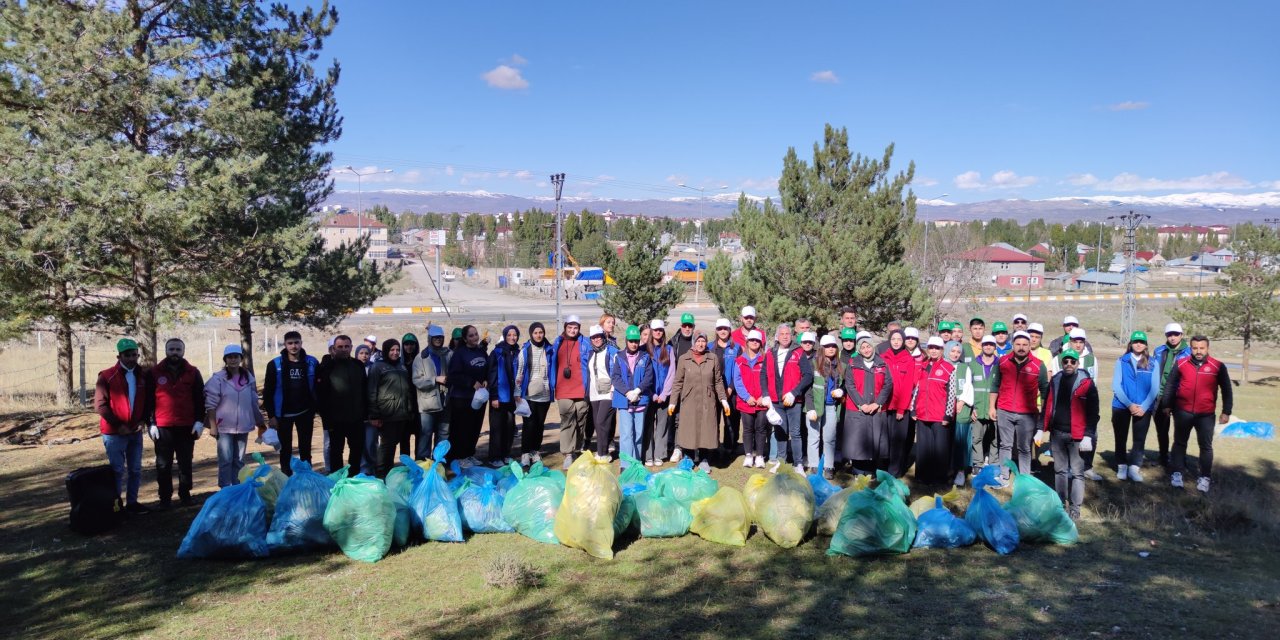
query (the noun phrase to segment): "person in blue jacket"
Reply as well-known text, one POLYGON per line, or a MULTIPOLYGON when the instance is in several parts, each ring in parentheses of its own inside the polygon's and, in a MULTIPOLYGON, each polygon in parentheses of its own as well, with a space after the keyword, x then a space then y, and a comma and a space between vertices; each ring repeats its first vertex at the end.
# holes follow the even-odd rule
POLYGON ((514 325, 507 325, 502 331, 503 339, 490 353, 488 367, 488 386, 490 397, 490 407, 489 422, 490 432, 488 460, 491 466, 498 468, 511 463, 510 453, 515 433, 515 401, 519 393, 517 386, 517 363, 520 349, 519 344, 520 330, 514 325))
POLYGON ((1145 439, 1155 410, 1158 387, 1159 369, 1148 352, 1147 335, 1141 331, 1134 331, 1130 337, 1126 353, 1120 357, 1114 370, 1112 385, 1113 397, 1111 418, 1115 439, 1115 458, 1117 465, 1117 475, 1120 480, 1143 481, 1140 469, 1145 453, 1145 439), (1131 449, 1126 447, 1131 424, 1133 439, 1131 449))
MULTIPOLYGON (((1179 362, 1191 356, 1189 343, 1185 341, 1182 326, 1177 323, 1170 323, 1165 326, 1166 343, 1155 348, 1153 355, 1154 366, 1158 371, 1156 406, 1163 406, 1164 388, 1170 373, 1179 362)), ((1162 410, 1155 412, 1154 421, 1159 450, 1159 464, 1167 470, 1170 460, 1170 414, 1162 410)))
MULTIPOLYGON (((625 349, 614 357, 611 372, 613 391, 612 406, 617 413, 619 440, 619 453, 639 460, 642 449, 646 409, 654 392, 655 372, 648 351, 641 348, 641 331, 637 325, 629 325, 625 331, 625 349)), ((624 457, 620 465, 623 470, 629 465, 624 457)))

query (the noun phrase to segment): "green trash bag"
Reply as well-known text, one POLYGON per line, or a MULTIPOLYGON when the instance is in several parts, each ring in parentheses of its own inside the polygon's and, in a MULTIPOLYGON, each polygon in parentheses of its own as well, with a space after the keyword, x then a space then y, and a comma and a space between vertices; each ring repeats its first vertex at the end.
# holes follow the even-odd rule
POLYGON ((349 464, 344 466, 326 476, 331 482, 336 483, 337 481, 348 477, 349 464))
POLYGON ((556 514, 563 499, 565 487, 565 475, 561 472, 548 470, 539 462, 535 463, 526 474, 516 461, 510 466, 518 482, 506 494, 502 507, 502 515, 505 521, 519 533, 536 541, 549 544, 560 544, 554 532, 556 514))
POLYGON ((1075 522, 1070 519, 1057 492, 1033 475, 1018 473, 1016 466, 1010 461, 1009 465, 1013 478, 1013 496, 1002 506, 1016 521, 1020 541, 1062 544, 1072 544, 1078 541, 1078 532, 1075 522))
POLYGON ((816 531, 817 535, 830 537, 834 534, 838 526, 849 496, 854 493, 868 488, 870 484, 870 476, 864 475, 858 475, 854 479, 852 484, 838 492, 817 508, 815 515, 816 531))
POLYGON ((778 473, 768 479, 755 491, 752 513, 753 519, 768 538, 781 547, 792 548, 800 544, 812 526, 815 509, 815 502, 812 488, 807 479, 788 465, 783 465, 778 473))
POLYGON ((679 537, 688 533, 692 520, 691 511, 672 496, 666 495, 666 485, 660 484, 655 487, 634 493, 635 507, 640 520, 641 536, 646 537, 679 537))
POLYGON ((916 537, 917 527, 916 518, 905 502, 905 485, 882 470, 877 473, 879 483, 876 489, 855 492, 847 498, 845 508, 827 551, 828 555, 862 556, 905 553, 909 551, 916 537))
POLYGON ((719 483, 706 473, 693 470, 693 461, 686 457, 678 467, 652 474, 648 479, 647 486, 650 491, 660 487, 663 495, 679 502, 688 510, 692 503, 713 496, 719 488, 719 483))
POLYGON ((622 453, 619 458, 628 465, 621 473, 619 477, 619 484, 623 487, 632 484, 638 484, 647 486, 648 480, 652 473, 638 460, 628 454, 622 453))
POLYGON ((241 469, 238 475, 238 482, 242 483, 262 467, 269 469, 268 473, 262 480, 257 489, 258 493, 265 503, 268 523, 273 516, 276 502, 288 479, 286 475, 278 469, 267 463, 261 453, 255 452, 250 457, 259 465, 252 467, 247 465, 241 469))
POLYGON ((590 555, 604 559, 613 559, 612 545, 615 536, 614 521, 622 501, 622 493, 616 477, 609 466, 609 460, 587 452, 579 456, 570 467, 566 476, 566 485, 563 499, 555 517, 554 533, 558 540, 566 546, 582 549, 590 555))
POLYGON ((396 513, 391 493, 383 482, 373 477, 362 474, 336 482, 323 519, 325 528, 347 556, 358 561, 375 562, 383 558, 392 546, 396 513))
POLYGON ((735 546, 744 546, 750 530, 751 520, 746 500, 741 491, 731 487, 722 487, 711 497, 695 502, 691 507, 692 522, 688 530, 708 541, 735 546))

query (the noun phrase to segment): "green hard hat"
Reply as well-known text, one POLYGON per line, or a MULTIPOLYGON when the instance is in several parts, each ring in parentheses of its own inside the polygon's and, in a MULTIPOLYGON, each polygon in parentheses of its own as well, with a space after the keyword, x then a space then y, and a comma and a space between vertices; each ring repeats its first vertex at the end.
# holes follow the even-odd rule
POLYGON ((1079 353, 1073 349, 1064 349, 1059 355, 1059 359, 1060 361, 1066 358, 1070 358, 1074 359, 1078 361, 1080 357, 1079 353))
POLYGON ((407 333, 402 336, 401 343, 410 343, 419 344, 418 339, 415 334, 411 333, 407 333))
POLYGON ((635 325, 630 325, 626 327, 625 335, 625 339, 629 341, 639 341, 641 338, 640 328, 635 325))
POLYGON ((695 320, 693 314, 689 313, 683 313, 680 318, 680 322, 682 325, 687 324, 695 324, 695 320))
POLYGON ((993 323, 992 330, 992 334, 1004 332, 1008 334, 1008 328, 1005 322, 998 322, 993 323))
POLYGON ((118 341, 116 346, 118 354, 133 350, 138 350, 138 344, 133 339, 127 338, 123 338, 118 341))
POLYGON ((451 337, 453 339, 463 339, 463 328, 459 327, 452 330, 451 337))
POLYGON ((941 321, 938 325, 937 331, 941 332, 942 331, 950 331, 952 327, 952 323, 949 321, 941 321))
POLYGON ((843 328, 840 332, 840 339, 843 341, 855 341, 857 333, 855 329, 851 328, 843 328))
POLYGON ((1140 341, 1144 343, 1148 342, 1147 334, 1143 331, 1138 330, 1133 332, 1130 337, 1129 342, 1133 342, 1140 341))

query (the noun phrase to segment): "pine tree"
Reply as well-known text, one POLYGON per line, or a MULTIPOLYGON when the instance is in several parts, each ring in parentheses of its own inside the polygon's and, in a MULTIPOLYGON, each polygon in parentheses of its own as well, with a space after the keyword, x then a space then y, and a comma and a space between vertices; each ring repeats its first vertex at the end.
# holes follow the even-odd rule
POLYGON ((752 253, 736 274, 725 256, 716 256, 706 275, 707 290, 724 314, 733 316, 742 305, 754 304, 763 321, 771 322, 803 316, 813 318, 818 325, 834 326, 838 309, 849 304, 858 310, 860 323, 879 328, 891 320, 919 321, 932 316, 932 305, 917 273, 904 261, 904 242, 915 220, 915 196, 906 190, 914 175, 914 163, 904 171, 891 176, 892 144, 879 160, 850 153, 847 131, 827 125, 821 145, 815 143, 812 164, 800 160, 792 147, 785 156, 779 186, 781 209, 767 201, 761 206, 742 196, 733 217, 746 249, 752 253))
POLYGON ((617 285, 606 285, 598 302, 603 309, 626 323, 639 325, 655 318, 665 318, 671 309, 680 303, 684 295, 684 286, 676 281, 663 284, 662 262, 670 247, 659 244, 659 232, 650 223, 637 221, 636 225, 637 239, 627 245, 620 258, 609 258, 603 266, 617 285))

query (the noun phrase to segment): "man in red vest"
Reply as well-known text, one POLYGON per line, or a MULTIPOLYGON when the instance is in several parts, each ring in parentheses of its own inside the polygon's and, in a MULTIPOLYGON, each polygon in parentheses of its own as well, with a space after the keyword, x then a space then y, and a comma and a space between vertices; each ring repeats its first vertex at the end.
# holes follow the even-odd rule
POLYGON ((159 503, 160 509, 169 509, 173 493, 173 464, 176 455, 179 479, 178 496, 183 507, 195 504, 192 495, 192 463, 194 443, 205 429, 200 417, 204 407, 204 386, 201 373, 185 359, 185 344, 181 339, 171 338, 165 343, 166 358, 151 369, 150 374, 154 387, 154 412, 149 433, 155 448, 159 503))
POLYGON ((743 307, 741 311, 741 325, 731 333, 731 339, 736 343, 740 350, 745 349, 746 345, 747 337, 751 331, 757 329, 756 324, 756 309, 752 306, 748 305, 743 307))
MULTIPOLYGON (((991 391, 989 397, 989 414, 996 414, 1000 457, 1001 464, 1012 458, 1013 448, 1017 447, 1017 465, 1020 473, 1030 473, 1032 442, 1036 429, 1036 418, 1040 414, 1039 403, 1048 390, 1047 368, 1041 360, 1030 353, 1030 337, 1025 331, 1014 334, 1012 352, 1002 358, 992 374, 991 391)), ((1008 471, 1006 467, 1003 477, 1007 478, 1008 471)))
POLYGON ((1099 398, 1095 382, 1085 370, 1079 368, 1080 353, 1070 347, 1059 354, 1061 369, 1051 380, 1045 400, 1041 430, 1036 433, 1035 444, 1042 444, 1047 438, 1050 443, 1055 473, 1055 488, 1061 500, 1068 505, 1068 515, 1074 520, 1079 518, 1084 494, 1085 464, 1079 452, 1092 450, 1094 445, 1088 433, 1095 432, 1099 417, 1099 398))
POLYGON ((135 514, 150 513, 149 509, 138 502, 141 474, 141 460, 143 445, 142 434, 151 411, 152 392, 147 373, 138 365, 139 353, 137 342, 128 338, 122 338, 117 343, 117 364, 99 373, 95 387, 95 408, 100 418, 100 431, 110 465, 114 471, 117 493, 126 493, 126 511, 135 514))
POLYGON ((1190 432, 1195 430, 1199 448, 1200 475, 1196 489, 1205 494, 1209 493, 1213 458, 1214 414, 1220 392, 1223 404, 1218 422, 1224 425, 1228 423, 1233 407, 1233 394, 1230 380, 1225 364, 1209 356, 1209 339, 1201 334, 1190 338, 1191 357, 1178 361, 1171 371, 1164 388, 1163 410, 1166 414, 1172 411, 1174 422, 1174 441, 1171 453, 1171 486, 1182 488, 1190 432))
POLYGON ((954 436, 950 427, 953 423, 956 392, 954 381, 955 365, 942 357, 945 344, 939 336, 929 337, 926 348, 927 360, 921 365, 918 379, 912 396, 911 407, 917 423, 916 480, 933 486, 949 481, 954 436))

